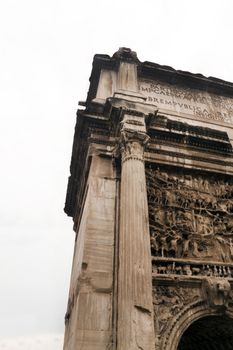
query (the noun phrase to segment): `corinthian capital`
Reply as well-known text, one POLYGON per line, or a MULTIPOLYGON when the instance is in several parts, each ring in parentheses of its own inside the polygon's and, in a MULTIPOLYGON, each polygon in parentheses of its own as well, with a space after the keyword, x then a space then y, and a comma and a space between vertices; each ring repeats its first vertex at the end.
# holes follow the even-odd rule
POLYGON ((121 133, 120 143, 120 147, 122 159, 122 163, 130 159, 141 160, 139 161, 144 161, 144 148, 146 144, 147 144, 149 140, 149 136, 145 133, 140 132, 136 131, 129 131, 123 130, 121 133))

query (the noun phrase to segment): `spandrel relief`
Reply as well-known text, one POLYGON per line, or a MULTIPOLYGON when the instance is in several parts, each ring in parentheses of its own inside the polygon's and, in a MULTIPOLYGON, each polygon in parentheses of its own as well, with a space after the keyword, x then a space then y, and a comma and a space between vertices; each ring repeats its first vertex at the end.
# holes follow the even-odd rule
POLYGON ((219 176, 210 176, 196 173, 192 174, 168 171, 158 168, 147 168, 146 172, 148 197, 151 245, 152 255, 156 257, 184 259, 229 263, 233 263, 233 181, 224 179, 219 176))
POLYGON ((159 338, 164 335, 165 332, 170 325, 171 322, 186 306, 191 304, 201 298, 201 290, 197 289, 169 286, 153 286, 153 300, 155 320, 155 327, 159 338))

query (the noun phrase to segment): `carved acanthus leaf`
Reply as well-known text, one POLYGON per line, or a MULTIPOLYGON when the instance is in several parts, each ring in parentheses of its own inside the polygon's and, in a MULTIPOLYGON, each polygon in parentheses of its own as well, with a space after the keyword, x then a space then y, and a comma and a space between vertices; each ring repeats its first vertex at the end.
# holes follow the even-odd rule
POLYGON ((122 161, 124 162, 130 159, 134 159, 142 161, 144 160, 143 156, 144 152, 144 148, 146 144, 147 144, 149 140, 149 136, 147 134, 140 132, 135 131, 135 132, 124 130, 121 133, 120 144, 120 148, 122 157, 122 161))

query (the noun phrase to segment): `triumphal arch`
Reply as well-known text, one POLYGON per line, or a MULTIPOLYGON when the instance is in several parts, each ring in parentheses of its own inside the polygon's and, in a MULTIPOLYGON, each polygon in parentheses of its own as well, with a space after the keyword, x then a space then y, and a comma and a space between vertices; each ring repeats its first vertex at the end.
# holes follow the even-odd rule
POLYGON ((135 52, 122 48, 111 57, 107 55, 95 55, 90 80, 90 86, 86 101, 80 103, 75 130, 65 212, 73 218, 76 236, 68 304, 65 320, 66 325, 64 350, 223 350, 233 349, 233 155, 232 151, 233 133, 233 84, 218 79, 176 70, 170 67, 147 62, 140 62, 135 52))

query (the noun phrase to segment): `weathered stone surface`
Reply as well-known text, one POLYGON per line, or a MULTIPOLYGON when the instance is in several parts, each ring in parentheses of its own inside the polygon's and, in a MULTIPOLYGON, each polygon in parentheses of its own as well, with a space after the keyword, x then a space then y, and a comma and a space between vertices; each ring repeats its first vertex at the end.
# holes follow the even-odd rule
POLYGON ((232 99, 224 96, 220 96, 217 94, 201 91, 180 85, 166 83, 156 80, 149 81, 149 80, 142 81, 140 83, 140 92, 145 96, 148 103, 154 103, 158 106, 161 113, 170 114, 184 117, 203 121, 207 123, 224 125, 225 124, 229 124, 232 128, 233 120, 233 116, 232 99))
POLYGON ((146 196, 146 188, 145 171, 143 159, 143 143, 147 136, 141 133, 141 138, 137 135, 133 136, 131 131, 124 137, 122 155, 121 190, 120 220, 119 237, 119 264, 118 287, 118 349, 154 349, 154 343, 153 316, 152 301, 151 266, 149 244, 149 229, 148 212, 146 196))
POLYGON ((67 320, 67 331, 64 348, 67 349, 110 349, 112 342, 112 314, 113 292, 113 262, 114 248, 115 186, 114 174, 111 160, 107 160, 96 156, 92 158, 88 180, 88 187, 86 196, 80 225, 78 231, 74 255, 70 292, 70 299, 72 299, 72 306, 69 311, 70 315, 67 320), (102 172, 96 173, 100 167, 102 172))
POLYGON ((76 235, 68 305, 65 318, 66 326, 64 350, 111 350, 169 350, 232 349, 233 327, 233 83, 180 71, 148 62, 141 63, 134 52, 126 48, 122 48, 111 57, 97 54, 94 58, 89 91, 84 110, 78 110, 65 210, 73 218, 76 235))

